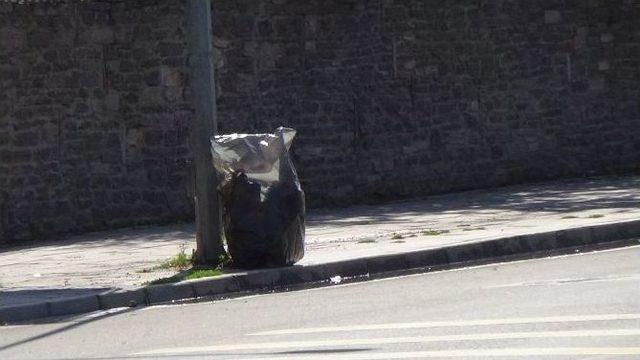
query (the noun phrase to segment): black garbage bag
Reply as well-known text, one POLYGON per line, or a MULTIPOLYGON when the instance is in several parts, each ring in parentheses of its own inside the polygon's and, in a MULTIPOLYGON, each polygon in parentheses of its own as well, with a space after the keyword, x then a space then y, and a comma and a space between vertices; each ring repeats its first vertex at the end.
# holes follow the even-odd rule
POLYGON ((288 149, 295 135, 294 129, 280 128, 273 134, 239 135, 239 134, 216 136, 212 141, 212 151, 214 164, 219 173, 225 177, 222 181, 223 222, 228 250, 235 266, 248 269, 291 265, 304 257, 305 215, 304 193, 301 188, 297 175, 289 156, 288 149))

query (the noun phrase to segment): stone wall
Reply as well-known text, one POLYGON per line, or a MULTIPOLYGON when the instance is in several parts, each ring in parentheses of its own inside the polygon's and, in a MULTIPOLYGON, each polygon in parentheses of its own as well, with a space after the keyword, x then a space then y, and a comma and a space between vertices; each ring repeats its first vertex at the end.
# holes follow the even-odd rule
POLYGON ((0 4, 0 139, 0 240, 19 240, 54 236, 58 234, 144 223, 173 221, 190 218, 192 212, 186 189, 189 123, 191 111, 185 99, 184 89, 186 62, 183 9, 180 1, 65 1, 45 4, 20 5, 0 4))
MULTIPOLYGON (((265 132, 283 124, 300 130, 293 154, 311 206, 347 204, 555 178, 638 171, 640 162, 640 3, 636 1, 517 1, 325 0, 214 0, 214 44, 220 131, 265 132)), ((0 240, 18 240, 141 223, 176 221, 193 217, 188 193, 190 108, 187 69, 184 4, 178 0, 110 0, 28 5, 0 5, 0 240)))
POLYGON ((404 0, 266 1, 218 1, 216 36, 222 57, 218 58, 221 115, 226 130, 269 129, 282 122, 301 130, 296 149, 297 161, 311 204, 376 200, 563 177, 580 176, 638 169, 640 154, 640 1, 441 1, 404 0))

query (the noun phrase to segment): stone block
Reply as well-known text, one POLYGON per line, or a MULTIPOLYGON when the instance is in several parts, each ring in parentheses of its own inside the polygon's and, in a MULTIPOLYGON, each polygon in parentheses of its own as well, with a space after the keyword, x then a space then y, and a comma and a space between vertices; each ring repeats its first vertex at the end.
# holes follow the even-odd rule
POLYGON ((40 137, 38 131, 27 131, 25 132, 16 133, 13 135, 13 139, 12 143, 17 147, 29 147, 34 146, 40 143, 40 137))
POLYGON ((100 310, 100 308, 97 295, 91 295, 89 296, 85 296, 49 302, 50 316, 58 316, 91 312, 100 310))
POLYGON ((610 63, 607 61, 599 61, 598 64, 598 69, 601 71, 605 71, 610 70, 610 63))
POLYGON ((180 283, 172 284, 154 285, 150 286, 145 289, 148 301, 150 304, 154 304, 174 301, 194 298, 196 294, 193 284, 189 282, 182 282, 180 283))
POLYGON ((600 35, 600 41, 603 43, 609 43, 613 41, 614 39, 614 35, 610 33, 604 33, 600 35))
POLYGON ((133 290, 121 290, 98 295, 100 307, 102 309, 108 309, 124 307, 132 307, 144 305, 146 304, 146 297, 145 293, 143 289, 135 289, 133 290))
POLYGON ((239 285, 240 290, 253 291, 276 286, 280 286, 281 274, 281 269, 266 269, 264 270, 258 270, 250 271, 244 274, 239 274, 234 276, 239 285))
POLYGON ((199 297, 212 296, 236 292, 240 290, 239 284, 235 277, 236 276, 224 276, 208 279, 196 280, 192 282, 197 296, 199 297))
POLYGON ((447 258, 450 264, 467 262, 468 261, 473 261, 495 256, 495 251, 493 246, 489 246, 480 242, 478 243, 474 243, 450 247, 446 249, 447 258))
POLYGON ((315 52, 317 51, 316 42, 314 41, 306 41, 305 44, 305 51, 310 52, 315 52))
POLYGON ((143 144, 144 142, 144 133, 141 129, 137 129, 136 128, 132 129, 127 129, 126 136, 126 141, 127 145, 132 146, 139 146, 143 144))
POLYGON ((542 251, 551 250, 557 248, 558 244, 557 237, 555 232, 544 232, 546 233, 529 234, 521 236, 523 240, 527 243, 529 248, 533 251, 542 251))
POLYGON ((163 91, 163 95, 165 100, 170 103, 174 103, 183 100, 183 88, 181 87, 166 87, 163 91))
POLYGON ((107 110, 112 111, 116 111, 120 110, 120 95, 118 92, 114 91, 108 91, 105 97, 105 105, 107 110))
POLYGON ((29 304, 17 306, 0 307, 0 323, 5 322, 15 322, 40 318, 46 317, 50 315, 48 309, 48 304, 44 302, 40 302, 42 303, 29 304))
POLYGON ((184 85, 184 77, 181 71, 177 69, 164 66, 160 68, 160 83, 162 86, 173 87, 180 87, 184 85))
POLYGON ((406 264, 408 268, 415 268, 436 266, 440 266, 448 264, 448 260, 446 250, 440 249, 436 250, 426 250, 407 253, 404 255, 406 264))
POLYGON ((604 77, 597 77, 590 79, 590 81, 589 86, 591 90, 596 91, 602 91, 606 89, 606 82, 604 77))
POLYGON ((532 250, 524 237, 516 236, 493 240, 483 242, 483 253, 487 254, 490 257, 494 257, 514 255, 524 253, 532 250))
POLYGON ((326 267, 319 265, 304 266, 298 265, 294 265, 294 266, 281 269, 281 282, 283 286, 298 284, 312 283, 326 280, 326 267))
POLYGON ((163 106, 166 104, 165 99, 166 101, 164 89, 160 87, 148 87, 144 89, 140 97, 140 104, 144 106, 163 106))
POLYGON ((544 20, 546 24, 552 24, 559 23, 561 19, 561 15, 560 11, 554 10, 546 10, 544 14, 544 20))
POLYGON ((144 78, 146 85, 151 86, 157 86, 161 84, 160 71, 155 69, 146 72, 145 71, 144 78))
POLYGON ((591 230, 588 226, 583 228, 579 228, 563 230, 556 232, 557 248, 571 247, 583 245, 591 243, 593 239, 591 230))
POLYGON ((367 273, 361 274, 359 275, 364 275, 368 273, 372 274, 402 270, 405 270, 409 268, 409 265, 406 258, 405 258, 404 254, 397 254, 395 255, 391 255, 374 257, 367 260, 367 273))
POLYGON ((115 34, 113 28, 109 27, 98 27, 100 28, 95 28, 88 30, 85 34, 88 43, 99 44, 112 44, 115 40, 115 34))
POLYGON ((1 3, 0 4, 0 14, 7 14, 12 12, 13 10, 13 6, 11 3, 7 2, 3 2, 1 3))
POLYGON ((132 28, 127 26, 119 26, 115 31, 114 35, 116 43, 129 43, 133 42, 134 38, 134 33, 132 28))
POLYGON ((251 57, 256 56, 258 52, 259 46, 258 42, 254 41, 248 41, 244 43, 243 49, 243 53, 245 56, 249 56, 251 57))
POLYGON ((329 263, 325 264, 325 268, 321 270, 325 271, 325 278, 328 279, 334 276, 338 275, 344 277, 360 276, 368 274, 369 272, 367 261, 366 259, 355 259, 349 260, 329 263))
POLYGON ((157 53, 162 57, 180 56, 186 51, 186 47, 184 43, 164 42, 160 42, 156 48, 157 53))
POLYGON ((593 239, 593 243, 602 243, 612 241, 629 239, 636 237, 640 237, 640 221, 629 221, 627 222, 615 223, 593 226, 591 228, 591 232, 593 239))

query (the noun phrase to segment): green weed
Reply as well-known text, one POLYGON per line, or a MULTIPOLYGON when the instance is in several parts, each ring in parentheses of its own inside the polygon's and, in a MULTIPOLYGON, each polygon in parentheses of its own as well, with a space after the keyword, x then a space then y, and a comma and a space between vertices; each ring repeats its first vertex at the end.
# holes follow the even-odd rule
POLYGON ((374 243, 378 242, 374 239, 362 239, 357 241, 359 242, 357 243, 364 244, 370 243, 374 243))
POLYGON ((428 230, 422 231, 422 235, 429 236, 436 236, 449 233, 451 231, 447 230, 437 230, 432 229, 428 230))
POLYGON ((178 253, 158 266, 156 269, 174 269, 183 270, 189 267, 193 264, 193 254, 190 255, 186 253, 186 245, 181 245, 178 253))
POLYGON ((144 285, 154 285, 163 284, 174 283, 186 280, 191 280, 196 279, 213 277, 221 275, 222 271, 218 268, 194 268, 187 270, 173 276, 159 279, 144 283, 144 285))
POLYGON ((216 268, 211 268, 209 269, 192 269, 192 270, 189 274, 185 276, 185 280, 190 280, 202 278, 213 277, 218 276, 222 274, 221 270, 216 268))

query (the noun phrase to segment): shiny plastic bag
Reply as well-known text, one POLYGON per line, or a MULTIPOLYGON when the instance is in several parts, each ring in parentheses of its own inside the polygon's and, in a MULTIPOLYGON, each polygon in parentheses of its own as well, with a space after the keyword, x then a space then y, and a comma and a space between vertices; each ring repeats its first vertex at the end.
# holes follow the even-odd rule
POLYGON ((305 216, 304 194, 289 155, 288 150, 295 135, 295 130, 281 127, 273 134, 242 134, 220 135, 212 138, 212 157, 214 166, 222 178, 221 185, 224 230, 229 252, 235 266, 243 268, 254 268, 292 265, 304 256, 305 216))

